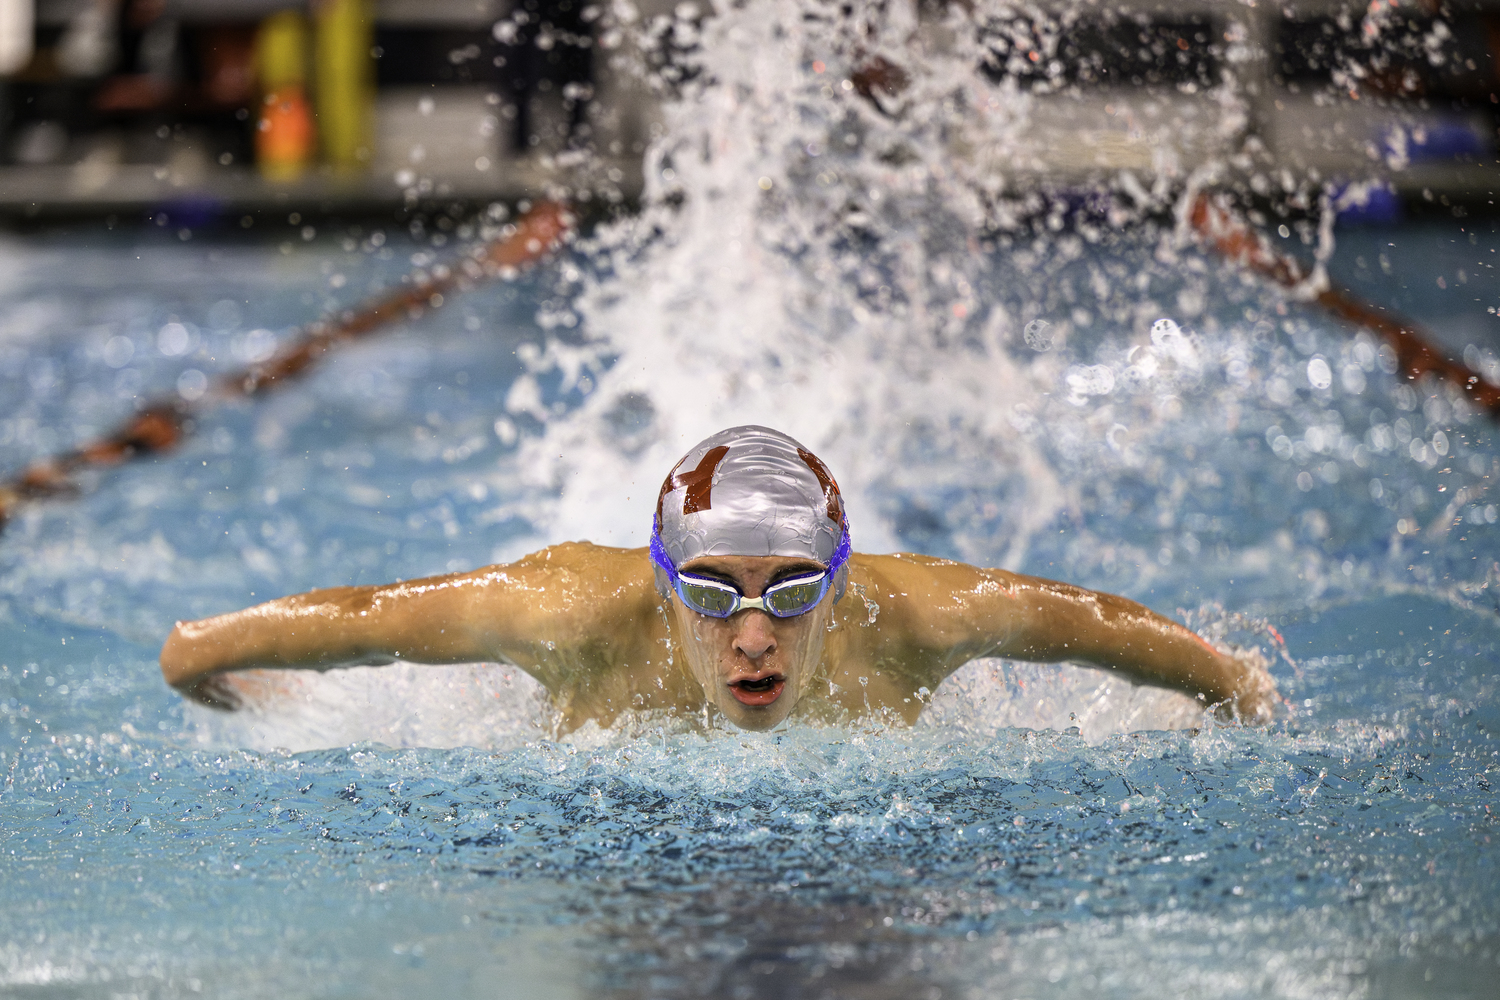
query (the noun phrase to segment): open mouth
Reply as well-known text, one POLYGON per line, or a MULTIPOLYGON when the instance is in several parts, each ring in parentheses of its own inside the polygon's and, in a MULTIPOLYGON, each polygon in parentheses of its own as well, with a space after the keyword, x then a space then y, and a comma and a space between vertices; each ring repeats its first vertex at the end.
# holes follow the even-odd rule
POLYGON ((729 686, 734 697, 743 704, 750 706, 764 706, 773 703, 780 695, 784 687, 784 678, 778 674, 769 674, 758 678, 744 678, 731 682, 729 686))

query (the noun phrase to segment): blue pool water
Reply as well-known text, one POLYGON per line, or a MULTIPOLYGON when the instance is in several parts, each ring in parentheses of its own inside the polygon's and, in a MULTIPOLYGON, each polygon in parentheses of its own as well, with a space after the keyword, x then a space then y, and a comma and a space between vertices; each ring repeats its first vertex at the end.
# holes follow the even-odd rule
MULTIPOLYGON (((953 679, 913 730, 873 724, 749 734, 650 717, 554 740, 534 685, 502 667, 363 670, 300 681, 238 720, 187 707, 160 683, 153 657, 171 622, 312 586, 438 572, 511 556, 567 531, 545 520, 568 487, 528 474, 525 447, 550 429, 513 404, 528 345, 549 342, 535 315, 554 290, 557 266, 519 284, 488 287, 382 339, 346 350, 307 381, 263 401, 213 413, 184 450, 102 476, 75 499, 27 508, 0 539, 3 883, 0 983, 22 996, 330 995, 683 996, 1489 996, 1498 973, 1495 824, 1497 611, 1493 427, 1484 418, 1403 396, 1403 385, 1372 364, 1361 392, 1281 389, 1316 354, 1358 365, 1361 343, 1296 307, 1286 331, 1242 337, 1227 308, 1196 350, 1250 365, 1242 381, 1218 359, 1168 403, 1129 382, 1118 339, 1069 346, 1069 365, 1032 371, 1036 448, 1067 498, 1026 548, 1022 568, 1117 590, 1276 651, 1247 613, 1278 628, 1296 665, 1272 665, 1290 708, 1266 730, 1215 727, 1165 696, 1138 694, 1075 669, 978 662, 953 679), (1063 402, 1070 366, 1086 362, 1119 371, 1108 424, 1138 424, 1109 443, 1096 401, 1063 402), (1470 493, 1446 535, 1430 527, 1461 483, 1470 493), (1333 423, 1366 447, 1310 449, 1333 423), (1437 464, 1412 457, 1443 428, 1450 452, 1437 464), (1266 438, 1274 424, 1302 447, 1282 458, 1266 438)), ((109 423, 141 391, 170 388, 186 367, 225 368, 258 328, 279 331, 329 296, 348 302, 407 271, 415 248, 403 235, 389 260, 325 234, 283 256, 275 239, 56 232, 6 242, 3 445, 7 466, 109 423), (115 369, 104 351, 116 335, 132 339, 132 360, 115 369), (165 356, 163 327, 187 329, 191 351, 165 356)), ((995 563, 1013 549, 1013 485, 995 468, 987 513, 982 477, 941 479, 963 442, 930 431, 900 442, 908 472, 866 479, 852 513, 901 544, 995 563)), ((588 396, 539 365, 540 408, 566 422, 588 396)), ((619 532, 641 534, 642 495, 621 505, 619 532)), ((1382 243, 1439 239, 1444 226, 1383 232, 1382 243)), ((1233 317, 1276 301, 1254 288, 1233 301, 1233 317)), ((605 359, 592 392, 613 391, 605 359)))
MULTIPOLYGON (((1500 455, 1494 423, 1445 387, 1397 378, 1379 343, 1203 254, 1164 224, 1172 204, 1131 177, 1101 178, 1098 190, 1009 194, 996 178, 1025 157, 1026 94, 974 77, 974 51, 924 52, 923 81, 884 113, 814 68, 863 57, 865 41, 812 5, 770 0, 671 35, 714 67, 688 81, 648 154, 642 207, 531 274, 454 296, 440 309, 335 354, 297 385, 206 414, 181 450, 83 479, 77 496, 25 507, 0 534, 0 988, 25 997, 1027 997, 1489 997, 1500 979, 1495 795, 1500 658, 1500 455), (861 551, 921 551, 1122 592, 1215 638, 1261 650, 1286 700, 1275 723, 1257 730, 1214 724, 1193 701, 1069 666, 975 661, 943 684, 914 728, 874 720, 746 735, 703 720, 645 716, 558 736, 538 686, 504 665, 380 668, 257 678, 251 707, 230 717, 185 704, 161 683, 155 656, 172 624, 306 589, 468 569, 569 538, 641 546, 662 475, 690 444, 721 426, 771 423, 809 444, 838 476, 861 551)), ((0 236, 0 469, 89 439, 157 393, 183 392, 270 351, 298 325, 455 259, 485 227, 298 220, 224 229, 63 227, 0 236)), ((1328 273, 1363 298, 1422 319, 1477 371, 1500 381, 1496 223, 1448 217, 1338 232, 1328 273)))

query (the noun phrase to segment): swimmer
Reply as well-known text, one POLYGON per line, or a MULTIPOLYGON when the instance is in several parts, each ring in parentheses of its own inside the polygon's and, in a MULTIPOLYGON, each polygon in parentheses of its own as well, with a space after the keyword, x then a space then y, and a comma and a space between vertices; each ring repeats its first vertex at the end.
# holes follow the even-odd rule
POLYGON ((1197 635, 1128 599, 1047 580, 913 554, 854 554, 844 504, 835 480, 820 460, 784 433, 747 425, 723 431, 694 446, 668 475, 659 493, 649 548, 621 549, 576 542, 552 546, 510 564, 387 585, 318 590, 173 628, 160 656, 164 679, 190 697, 224 709, 241 704, 233 672, 254 669, 328 669, 406 660, 427 664, 504 662, 525 670, 549 691, 564 733, 593 719, 606 727, 627 709, 701 713, 710 707, 738 728, 764 731, 791 717, 834 719, 885 713, 912 723, 942 680, 972 658, 991 656, 1043 662, 1070 661, 1113 670, 1134 683, 1172 688, 1216 706, 1221 716, 1264 722, 1277 702, 1274 682, 1260 664, 1216 649, 1197 635))

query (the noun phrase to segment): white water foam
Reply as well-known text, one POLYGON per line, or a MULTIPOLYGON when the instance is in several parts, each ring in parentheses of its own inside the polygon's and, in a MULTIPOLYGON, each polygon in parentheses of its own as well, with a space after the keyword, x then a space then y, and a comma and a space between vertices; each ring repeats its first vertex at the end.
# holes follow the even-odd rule
POLYGON ((383 668, 361 667, 318 674, 282 671, 246 671, 235 676, 235 687, 245 699, 241 709, 229 713, 197 706, 189 708, 188 723, 198 745, 298 751, 370 741, 393 747, 476 747, 507 749, 551 734, 546 695, 540 684, 515 667, 491 664, 444 666, 398 663, 383 668))
MULTIPOLYGON (((387 667, 337 670, 323 675, 277 671, 248 671, 237 676, 236 687, 247 701, 233 714, 199 707, 189 708, 189 725, 197 745, 297 752, 369 741, 391 747, 474 747, 506 751, 540 739, 560 738, 543 687, 518 669, 501 665, 433 666, 403 663, 387 667)), ((1146 730, 1191 729, 1205 724, 1205 706, 1177 692, 1133 685, 1105 671, 1066 664, 1034 664, 982 658, 968 663, 944 682, 931 697, 918 726, 993 738, 1009 727, 1062 732, 1075 728, 1088 743, 1099 744, 1112 735, 1146 730)), ((672 729, 699 727, 701 719, 628 718, 603 731, 593 725, 560 737, 566 743, 608 743, 663 724, 672 729)))
POLYGON ((924 66, 895 119, 849 89, 858 61, 875 55, 848 20, 791 1, 723 11, 702 25, 701 43, 710 72, 666 109, 666 134, 647 154, 645 206, 640 214, 603 230, 586 248, 599 270, 580 276, 579 310, 586 332, 619 356, 581 407, 551 422, 521 457, 537 485, 560 490, 560 497, 536 518, 545 535, 586 537, 602 543, 644 545, 656 490, 664 473, 692 443, 725 426, 760 422, 789 432, 826 459, 848 498, 859 549, 884 552, 898 545, 876 497, 894 485, 920 483, 927 493, 968 482, 1009 481, 1010 564, 1020 563, 1028 538, 1065 503, 1065 493, 1047 463, 1010 425, 1011 404, 1047 391, 1055 373, 1049 364, 1017 365, 1006 348, 1020 332, 1003 304, 984 301, 979 289, 988 263, 977 245, 987 214, 979 163, 1003 161, 1027 100, 1013 91, 996 93, 973 78, 972 52, 926 43, 904 4, 883 12, 878 38, 912 40, 899 56, 924 66), (973 149, 968 171, 950 155, 957 145, 973 149))

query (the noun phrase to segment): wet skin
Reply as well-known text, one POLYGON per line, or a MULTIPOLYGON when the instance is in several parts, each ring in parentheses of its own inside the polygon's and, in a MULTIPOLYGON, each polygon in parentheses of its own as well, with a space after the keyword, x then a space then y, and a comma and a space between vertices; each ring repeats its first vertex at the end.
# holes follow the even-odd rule
MULTIPOLYGON (((674 598, 671 613, 678 632, 689 639, 682 644, 689 669, 710 703, 731 722, 743 729, 767 729, 782 721, 802 699, 819 664, 834 598, 831 591, 811 612, 791 618, 778 618, 758 609, 744 609, 724 620, 696 613, 674 598)), ((702 558, 683 564, 681 571, 714 578, 734 585, 744 597, 759 597, 772 582, 824 568, 818 563, 786 557, 719 556, 702 558)))
MULTIPOLYGON (((632 708, 697 713, 710 705, 732 724, 749 729, 767 729, 793 714, 824 719, 883 711, 913 722, 924 705, 921 695, 970 659, 990 655, 1045 662, 1066 660, 1113 669, 1135 683, 1172 688, 1221 706, 1220 714, 1267 718, 1277 701, 1274 683, 1261 665, 1216 651, 1198 636, 1125 598, 1008 572, 915 555, 852 556, 848 594, 835 606, 832 591, 808 614, 784 620, 750 608, 727 619, 709 619, 657 594, 647 551, 570 543, 542 550, 510 564, 384 586, 330 588, 175 627, 161 651, 163 677, 187 695, 229 709, 266 683, 246 684, 236 672, 269 668, 319 670, 406 660, 421 663, 507 662, 529 672, 550 692, 564 733, 592 719, 605 726, 632 708)), ((681 568, 724 579, 752 598, 776 580, 817 565, 779 557, 705 557, 681 568)))

